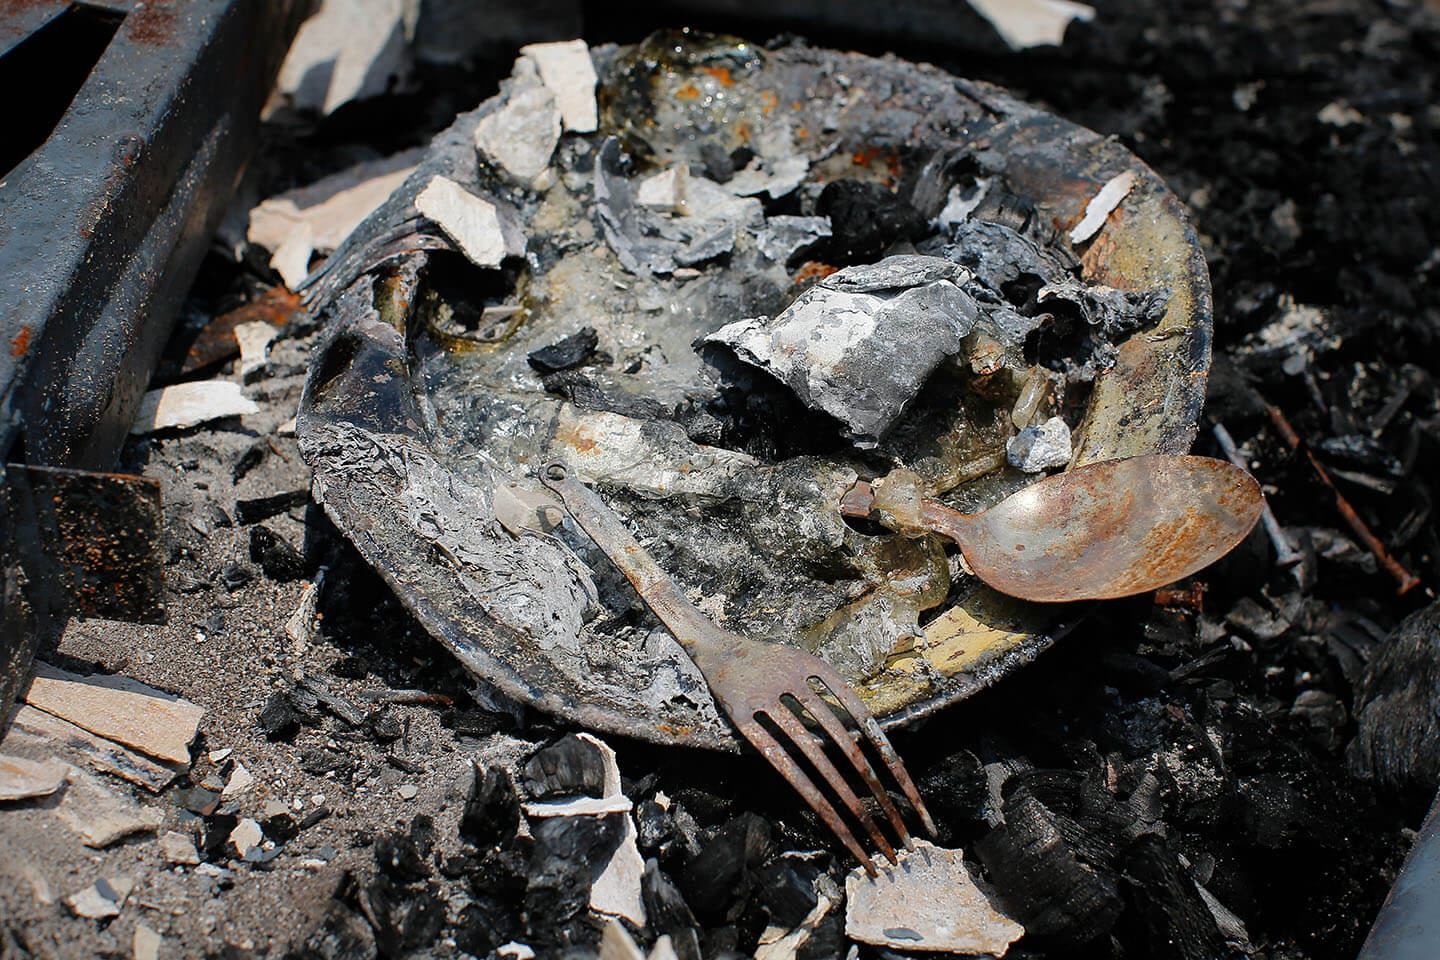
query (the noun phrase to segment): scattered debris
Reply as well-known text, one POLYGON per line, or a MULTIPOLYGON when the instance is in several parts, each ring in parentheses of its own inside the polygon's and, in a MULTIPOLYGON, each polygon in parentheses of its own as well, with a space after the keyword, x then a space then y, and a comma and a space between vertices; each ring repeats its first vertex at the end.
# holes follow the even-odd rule
POLYGON ((868 181, 846 179, 832 181, 825 186, 816 203, 816 214, 829 220, 832 233, 828 261, 840 265, 866 264, 881 259, 890 247, 898 242, 919 240, 930 230, 925 218, 906 201, 881 184, 868 181))
POLYGON ((285 97, 295 108, 329 114, 350 101, 378 96, 408 70, 406 14, 408 5, 402 0, 322 0, 317 11, 301 25, 276 80, 276 95, 285 97))
POLYGON ((92 675, 83 677, 38 661, 35 665, 35 676, 24 696, 26 703, 90 731, 164 760, 188 763, 190 759, 189 745, 195 738, 204 709, 197 705, 121 676, 92 675))
POLYGON ((243 764, 237 761, 234 765, 230 775, 222 791, 222 797, 233 797, 250 788, 256 782, 254 777, 243 764))
POLYGON ((594 327, 585 326, 578 331, 550 345, 528 353, 527 360, 529 365, 542 375, 573 368, 588 362, 598 347, 598 336, 594 327))
POLYGON ((636 844, 637 833, 633 817, 628 815, 633 808, 633 802, 622 794, 619 769, 614 750, 591 733, 566 735, 556 744, 537 752, 525 769, 527 785, 533 783, 543 796, 562 791, 592 793, 573 800, 556 799, 525 803, 523 809, 527 816, 538 818, 593 816, 625 814, 617 843, 605 861, 596 865, 590 892, 589 907, 605 915, 622 917, 642 928, 646 922, 646 913, 641 894, 644 863, 636 844))
POLYGON ((521 47, 521 53, 534 61, 541 79, 553 94, 561 114, 565 129, 579 133, 589 133, 598 129, 598 115, 595 93, 598 78, 585 41, 578 39, 570 41, 531 44, 521 47))
POLYGON ((481 118, 475 129, 474 140, 477 150, 526 185, 547 169, 561 132, 561 116, 554 94, 540 79, 532 60, 522 57, 516 61, 514 75, 506 84, 506 94, 500 107, 481 118))
POLYGON ((778 263, 788 265, 797 257, 802 256, 814 246, 832 235, 829 217, 776 215, 766 218, 763 228, 750 227, 760 251, 768 258, 778 263))
POLYGON ((260 411, 259 405, 244 396, 238 383, 226 380, 208 380, 182 383, 147 392, 144 396, 130 430, 131 434, 144 434, 171 428, 184 428, 223 418, 253 414, 260 411))
POLYGON ((413 800, 418 795, 419 789, 415 784, 405 783, 396 788, 400 797, 405 800, 413 800))
POLYGON ((1013 50, 1021 50, 1035 46, 1058 46, 1063 43, 1065 31, 1072 19, 1088 22, 1094 19, 1096 10, 1089 5, 1068 0, 968 0, 971 6, 995 27, 998 33, 1013 50))
POLYGON ((134 880, 127 878, 99 879, 93 884, 65 898, 65 902, 76 915, 88 919, 102 920, 117 916, 134 886, 134 880))
MULTIPOLYGON (((761 934, 753 960, 795 960, 798 951, 810 942, 820 924, 839 904, 839 896, 831 896, 830 891, 817 891, 814 905, 797 925, 787 930, 777 925, 770 926, 761 934)), ((825 886, 834 886, 827 881, 825 886)))
POLYGON ((1027 473, 1036 473, 1068 465, 1072 455, 1072 445, 1071 432, 1067 424, 1059 417, 1052 417, 1039 425, 1025 427, 1007 443, 1006 452, 1008 462, 1013 466, 1027 473))
POLYGON ((228 835, 228 841, 242 859, 249 859, 249 851, 258 847, 265 838, 260 824, 252 818, 242 818, 228 835))
POLYGON ((1420 791, 1432 790, 1440 779, 1440 601, 1412 613, 1388 636, 1366 668, 1355 695, 1354 716, 1359 731, 1346 750, 1347 763, 1357 775, 1374 779, 1388 789, 1414 788, 1420 791))
POLYGON ((55 760, 36 761, 12 755, 0 754, 0 801, 10 801, 51 795, 57 791, 65 781, 68 765, 55 760))
POLYGON ((132 950, 134 960, 159 960, 161 948, 164 942, 163 936, 152 928, 142 922, 137 922, 133 935, 132 950))
POLYGON ((296 289, 308 274, 310 261, 315 254, 328 255, 368 216, 386 200, 412 173, 419 158, 418 151, 407 151, 393 156, 360 164, 300 188, 266 199, 250 211, 247 240, 272 252, 271 266, 277 270, 289 289, 296 289))
POLYGON ((1074 244, 1084 243, 1097 234, 1109 216, 1129 193, 1137 181, 1137 174, 1132 170, 1126 170, 1107 181, 1098 192, 1087 204, 1082 218, 1069 233, 1070 242, 1074 244))
POLYGON ((261 321, 254 321, 238 324, 234 329, 234 335, 239 345, 240 355, 238 373, 242 383, 250 383, 266 365, 269 346, 278 334, 277 329, 268 323, 261 321))
POLYGON ((977 305, 960 287, 971 276, 964 268, 942 258, 909 255, 889 257, 875 264, 845 268, 821 280, 773 319, 757 318, 727 324, 704 341, 729 346, 741 359, 770 373, 795 392, 805 405, 836 417, 859 446, 873 446, 912 401, 925 379, 948 357, 957 354, 976 321, 977 305))
POLYGON ((190 837, 175 831, 168 831, 160 837, 161 850, 167 862, 179 865, 195 865, 200 863, 199 855, 190 837))
POLYGON ((916 840, 913 851, 900 851, 896 864, 883 867, 878 877, 870 878, 858 867, 846 877, 846 935, 857 941, 911 951, 935 951, 1002 956, 1026 931, 995 906, 991 896, 978 887, 964 863, 962 851, 941 848, 923 840, 916 840))
POLYGON ((454 181, 442 176, 435 176, 415 198, 415 207, 420 213, 436 223, 474 264, 484 267, 497 267, 506 257, 524 254, 526 244, 517 227, 493 204, 475 195, 454 181))

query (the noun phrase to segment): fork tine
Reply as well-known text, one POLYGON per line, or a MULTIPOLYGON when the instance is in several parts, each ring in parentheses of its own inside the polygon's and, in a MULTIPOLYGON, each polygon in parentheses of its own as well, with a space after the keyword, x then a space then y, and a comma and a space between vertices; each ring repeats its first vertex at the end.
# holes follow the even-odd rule
POLYGON ((913 849, 913 839, 894 803, 880 781, 877 773, 857 742, 853 733, 846 728, 829 705, 807 685, 804 689, 804 694, 796 694, 797 698, 824 728, 832 741, 836 743, 866 783, 885 812, 886 816, 906 849, 913 849))
POLYGON ((864 867, 870 876, 878 876, 878 872, 871 860, 834 808, 774 737, 752 717, 734 716, 733 720, 740 731, 803 798, 864 867))
MULTIPOLYGON (((859 820, 890 862, 895 862, 896 856, 893 846, 879 829, 858 798, 832 762, 826 757, 817 737, 804 727, 798 716, 786 708, 782 702, 777 709, 765 714, 796 744, 855 817, 859 820)), ((841 748, 845 749, 846 744, 840 743, 841 748)))
POLYGON ((936 826, 908 772, 883 731, 853 689, 842 679, 827 669, 825 674, 816 676, 851 714, 885 761, 887 767, 902 789, 912 806, 920 816, 927 833, 933 838, 937 833, 936 826))

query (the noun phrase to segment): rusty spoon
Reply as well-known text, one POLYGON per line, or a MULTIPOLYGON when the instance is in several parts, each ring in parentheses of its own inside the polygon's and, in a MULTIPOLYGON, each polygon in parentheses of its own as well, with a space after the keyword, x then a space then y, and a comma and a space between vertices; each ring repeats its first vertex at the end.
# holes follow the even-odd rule
POLYGON ((955 541, 975 575, 998 591, 1030 601, 1053 602, 1118 598, 1147 592, 1175 582, 1217 561, 1242 541, 1257 522, 1264 503, 1258 483, 1247 472, 1226 461, 1202 457, 1151 455, 1091 463, 1038 481, 978 514, 966 514, 927 498, 879 495, 873 485, 861 480, 841 499, 842 514, 881 520, 893 528, 938 533, 955 541))
POLYGON ((861 747, 857 732, 879 756, 931 837, 936 828, 908 772, 879 726, 849 683, 824 661, 793 646, 747 638, 722 629, 692 604, 598 495, 570 475, 565 464, 553 461, 540 470, 540 480, 560 497, 570 515, 630 581, 644 601, 678 641, 705 678, 716 701, 747 739, 795 789, 873 877, 878 874, 873 862, 830 802, 780 741, 787 740, 796 747, 893 864, 896 852, 824 749, 826 740, 839 750, 869 788, 904 847, 913 848, 912 836, 861 747), (824 735, 817 735, 803 720, 806 713, 824 735), (847 713, 855 732, 842 721, 847 713), (820 683, 825 695, 810 684, 820 683))

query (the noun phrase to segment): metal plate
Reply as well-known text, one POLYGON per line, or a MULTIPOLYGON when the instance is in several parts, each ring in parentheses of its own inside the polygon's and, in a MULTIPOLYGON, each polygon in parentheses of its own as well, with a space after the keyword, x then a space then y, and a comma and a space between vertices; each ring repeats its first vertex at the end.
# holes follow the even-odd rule
MULTIPOLYGON (((736 740, 708 702, 651 709, 638 691, 607 685, 597 671, 564 669, 549 652, 564 630, 549 631, 495 616, 490 593, 506 585, 468 580, 450 550, 467 533, 426 529, 412 494, 451 457, 418 362, 423 339, 405 320, 416 285, 394 275, 397 228, 414 220, 413 198, 439 172, 484 193, 488 186, 476 175, 469 132, 491 107, 485 104, 439 137, 430 157, 379 213, 336 253, 319 284, 318 305, 333 318, 328 340, 316 354, 298 425, 304 451, 316 469, 316 493, 333 518, 427 627, 471 669, 512 697, 592 728, 658 741, 733 750, 736 740), (374 282, 386 270, 365 271, 384 259, 391 263, 389 280, 374 282)), ((1211 306, 1208 272, 1195 234, 1177 201, 1155 174, 1120 145, 1014 99, 999 89, 897 61, 794 47, 760 56, 759 81, 781 91, 765 100, 765 118, 798 117, 841 85, 849 105, 802 147, 813 157, 899 155, 912 146, 934 150, 954 143, 985 155, 1013 192, 1034 201, 1038 214, 1063 231, 1079 221, 1088 202, 1112 176, 1134 169, 1138 183, 1080 258, 1086 279, 1124 289, 1168 289, 1171 299, 1161 322, 1122 344, 1118 363, 1097 381, 1078 434, 1075 465, 1122 456, 1187 452, 1196 432, 1210 356, 1211 306), (810 103, 783 94, 798 89, 818 91, 810 103)), ((886 726, 904 725, 973 693, 1033 659, 1075 624, 1084 608, 1024 603, 975 585, 926 628, 923 643, 892 656, 883 671, 857 688, 886 726)), ((663 106, 646 99, 715 88, 728 77, 713 64, 679 59, 661 64, 659 80, 617 84, 615 71, 634 68, 635 58, 623 51, 596 55, 610 110, 629 96, 628 116, 664 124, 663 106)), ((478 525, 494 518, 487 491, 468 488, 473 479, 456 474, 441 510, 452 527, 469 502, 478 525)), ((751 122, 717 109, 706 123, 751 122)))

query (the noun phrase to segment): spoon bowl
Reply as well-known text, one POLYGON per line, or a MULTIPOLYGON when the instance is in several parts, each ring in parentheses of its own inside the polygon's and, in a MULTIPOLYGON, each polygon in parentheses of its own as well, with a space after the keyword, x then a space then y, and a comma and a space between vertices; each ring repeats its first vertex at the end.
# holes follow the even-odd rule
MULTIPOLYGON (((920 500, 920 527, 954 539, 975 575, 998 591, 1031 601, 1054 602, 1119 598, 1152 591, 1188 576, 1223 557, 1247 536, 1259 517, 1264 503, 1258 483, 1247 472, 1228 462, 1205 457, 1149 455, 1093 463, 1040 480, 979 514, 964 514, 931 499, 920 500)), ((861 481, 842 500, 843 514, 875 517, 873 489, 861 481)))

